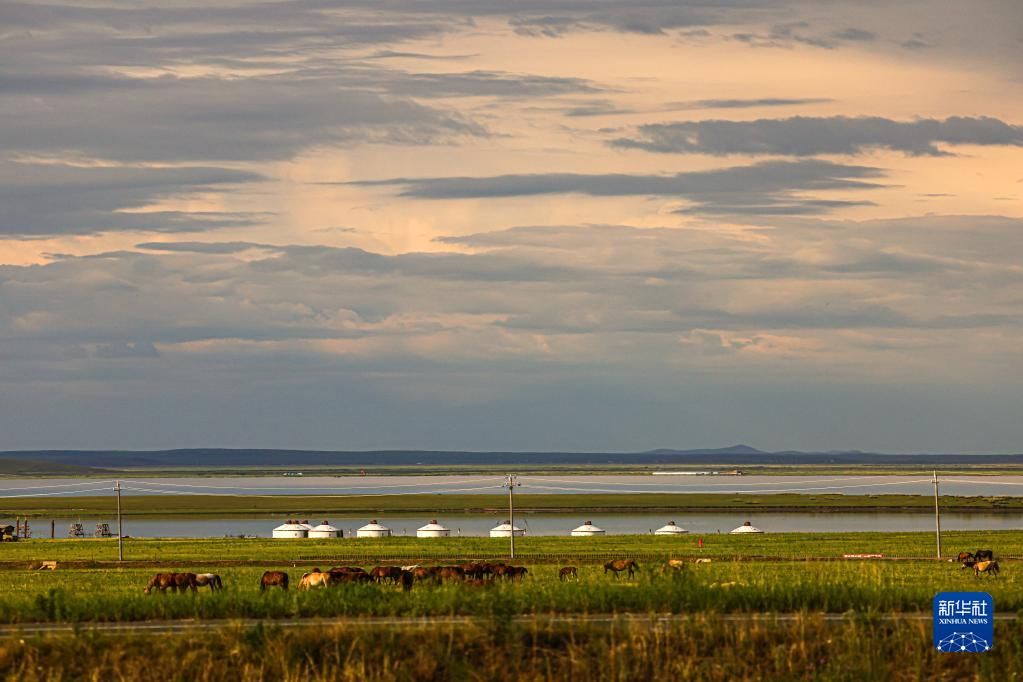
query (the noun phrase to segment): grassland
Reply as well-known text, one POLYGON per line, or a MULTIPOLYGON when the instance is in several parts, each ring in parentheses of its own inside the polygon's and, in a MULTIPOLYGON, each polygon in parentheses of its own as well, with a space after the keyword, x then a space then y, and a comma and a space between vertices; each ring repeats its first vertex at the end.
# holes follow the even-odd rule
POLYGON ((849 551, 918 558, 932 553, 933 537, 925 533, 776 534, 756 537, 706 536, 702 551, 691 537, 521 538, 516 546, 530 574, 523 582, 480 587, 458 584, 419 586, 406 593, 392 586, 350 585, 314 592, 259 592, 258 579, 265 567, 287 570, 295 580, 312 566, 418 562, 446 564, 458 559, 506 557, 507 541, 482 538, 343 540, 127 540, 127 562, 116 564, 116 540, 36 540, 0 545, 0 624, 72 623, 76 634, 0 635, 0 678, 10 680, 255 680, 586 679, 601 680, 886 679, 931 680, 1001 679, 1005 671, 1023 669, 1023 621, 998 621, 994 651, 973 657, 939 654, 931 649, 929 611, 936 591, 983 589, 993 594, 999 615, 1023 611, 1023 562, 1023 531, 945 533, 946 553, 991 546, 999 556, 1004 570, 997 578, 977 578, 950 562, 924 559, 836 560, 849 551), (219 593, 143 595, 141 589, 155 570, 218 571, 227 589, 219 593), (236 622, 177 635, 92 632, 90 623, 197 623, 224 620, 236 622), (610 556, 637 556, 641 570, 633 580, 606 577, 600 563, 610 556), (688 563, 681 573, 661 570, 669 557, 712 558, 711 563, 688 563), (556 569, 567 564, 579 566, 579 582, 559 582, 556 569), (29 570, 32 563, 46 558, 61 562, 57 571, 29 570), (602 614, 633 614, 631 619, 574 620, 602 614), (358 621, 368 616, 396 619, 387 627, 358 621), (468 619, 458 622, 423 620, 432 617, 468 619), (312 625, 285 628, 295 618, 312 625))
MULTIPOLYGON (((0 571, 0 622, 101 622, 188 619, 279 619, 292 618, 464 616, 501 617, 523 614, 584 614, 625 613, 648 614, 803 612, 926 612, 938 591, 984 589, 994 595, 1000 614, 1023 610, 1023 577, 1014 564, 1006 564, 1000 577, 979 577, 948 563, 916 561, 896 562, 755 562, 717 561, 707 564, 691 564, 681 571, 666 572, 656 563, 640 563, 641 569, 633 580, 605 575, 600 564, 579 562, 579 582, 559 582, 556 564, 528 564, 530 575, 520 583, 501 583, 484 587, 461 584, 419 586, 407 593, 388 585, 345 585, 323 591, 273 591, 263 594, 257 589, 262 568, 244 566, 221 568, 200 562, 165 565, 166 570, 218 571, 227 589, 218 593, 144 595, 141 590, 155 570, 141 568, 50 571, 0 571)), ((301 564, 287 567, 295 584, 310 564, 301 564)))
MULTIPOLYGON (((729 534, 679 537, 640 535, 624 535, 586 538, 541 536, 516 538, 517 557, 536 562, 585 560, 598 561, 623 555, 656 562, 675 556, 744 560, 767 558, 796 560, 838 558, 847 553, 879 553, 888 557, 927 558, 935 556, 934 537, 931 533, 848 532, 844 533, 780 533, 746 536, 729 534), (702 549, 697 547, 699 536, 705 541, 702 549)), ((509 540, 477 537, 417 539, 409 536, 374 539, 316 540, 283 540, 228 538, 206 539, 124 539, 125 558, 130 562, 177 564, 194 561, 267 565, 277 562, 351 562, 445 560, 464 558, 497 559, 508 557, 509 540)), ((117 558, 117 539, 35 539, 0 545, 0 567, 23 568, 33 561, 48 560, 83 562, 114 562, 117 558)), ((1023 531, 946 531, 941 535, 946 558, 964 549, 994 548, 1000 557, 1023 558, 1023 531)))
POLYGON ((653 681, 814 680, 854 681, 875 680, 953 681, 1013 679, 1012 672, 1023 669, 1023 622, 998 622, 994 650, 982 655, 941 654, 930 647, 930 622, 861 617, 834 623, 809 614, 790 620, 724 621, 711 615, 696 615, 681 622, 654 624, 627 622, 604 625, 556 623, 513 625, 498 621, 469 624, 365 628, 346 623, 297 630, 272 627, 234 627, 173 637, 124 634, 8 638, 0 643, 0 677, 25 682, 75 680, 187 680, 191 681, 256 680, 374 682, 397 680, 501 680, 531 682, 544 680, 653 681))
MULTIPOLYGON (((161 518, 190 516, 251 517, 290 514, 317 516, 344 513, 372 514, 394 512, 477 513, 502 512, 507 509, 507 497, 500 495, 424 494, 338 497, 307 495, 286 495, 262 497, 230 497, 211 495, 133 495, 122 498, 124 516, 136 518, 161 518)), ((929 513, 933 510, 933 498, 917 495, 850 495, 828 494, 778 494, 531 494, 516 496, 516 507, 524 512, 623 512, 640 511, 691 512, 714 511, 770 512, 791 511, 824 512, 873 511, 929 513)), ((83 515, 111 515, 115 502, 112 496, 82 496, 78 497, 0 498, 0 515, 46 518, 71 518, 83 515)), ((1018 513, 1023 511, 1023 497, 978 497, 942 496, 940 505, 944 511, 970 511, 990 513, 1018 513)))

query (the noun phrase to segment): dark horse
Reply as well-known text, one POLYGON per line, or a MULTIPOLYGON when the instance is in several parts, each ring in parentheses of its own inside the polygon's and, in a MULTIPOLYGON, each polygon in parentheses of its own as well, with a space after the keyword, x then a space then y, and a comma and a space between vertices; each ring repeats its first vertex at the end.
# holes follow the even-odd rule
POLYGON ((635 571, 639 570, 639 566, 634 559, 619 559, 606 562, 603 567, 606 575, 608 571, 612 571, 617 579, 622 571, 627 571, 629 579, 634 576, 635 571))
POLYGON ((562 567, 559 571, 559 580, 564 581, 571 579, 578 579, 577 567, 573 566, 562 567))
POLYGON ((287 591, 289 585, 289 577, 287 573, 282 571, 266 571, 261 575, 260 586, 261 593, 270 587, 279 587, 287 591))

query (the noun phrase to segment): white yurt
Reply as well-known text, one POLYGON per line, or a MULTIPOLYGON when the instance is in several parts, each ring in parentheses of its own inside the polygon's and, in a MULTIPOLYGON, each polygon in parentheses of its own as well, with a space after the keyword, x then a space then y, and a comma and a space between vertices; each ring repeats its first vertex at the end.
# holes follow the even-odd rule
POLYGON ((380 524, 374 519, 367 524, 361 527, 356 530, 356 537, 361 538, 390 537, 391 533, 390 529, 380 524))
POLYGON ((343 531, 330 525, 328 521, 324 520, 321 524, 313 528, 308 531, 308 537, 319 539, 343 537, 343 531))
POLYGON ((599 535, 604 535, 606 531, 594 525, 588 519, 584 524, 572 530, 570 535, 580 537, 585 537, 599 535))
POLYGON ((732 530, 729 534, 761 534, 765 532, 753 526, 750 521, 746 521, 743 525, 732 530))
POLYGON ((450 536, 450 530, 437 522, 437 520, 432 520, 431 522, 417 529, 417 537, 423 538, 442 537, 446 537, 450 536))
POLYGON ((309 528, 295 521, 289 520, 283 524, 273 529, 272 533, 272 537, 276 539, 281 539, 304 538, 308 537, 309 528))
POLYGON ((490 537, 509 537, 513 534, 516 536, 523 536, 525 531, 521 528, 512 525, 510 521, 505 521, 505 522, 495 527, 490 530, 490 537))
POLYGON ((688 534, 689 531, 676 525, 675 521, 669 521, 666 525, 654 531, 654 535, 677 535, 688 534))

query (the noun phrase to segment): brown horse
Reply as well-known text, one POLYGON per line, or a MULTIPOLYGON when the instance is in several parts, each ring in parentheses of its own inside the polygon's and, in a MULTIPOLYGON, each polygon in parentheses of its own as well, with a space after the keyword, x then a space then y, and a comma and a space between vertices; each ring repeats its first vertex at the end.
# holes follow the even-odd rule
POLYGON ((261 593, 270 587, 279 587, 285 590, 289 589, 289 577, 287 573, 282 571, 266 571, 261 575, 260 586, 261 593))
POLYGON ((152 577, 147 585, 144 589, 144 594, 149 594, 155 589, 159 590, 162 594, 169 588, 174 586, 173 577, 174 573, 157 573, 152 577))
POLYGON ((402 572, 402 568, 395 566, 377 566, 372 569, 369 574, 370 578, 376 582, 380 583, 389 582, 398 584, 401 578, 402 572))
POLYGON ((576 566, 568 566, 562 567, 559 571, 559 581, 565 581, 571 579, 578 580, 578 574, 576 566))
POLYGON ((974 554, 967 551, 958 553, 957 562, 964 563, 970 561, 974 561, 976 558, 974 554))
POLYGON ((182 592, 190 589, 193 593, 197 592, 197 578, 195 573, 159 573, 154 575, 144 590, 144 594, 150 594, 154 588, 163 593, 170 589, 175 592, 182 592))
POLYGON ((612 571, 617 579, 622 571, 627 571, 629 579, 634 576, 635 571, 639 570, 639 566, 634 559, 618 559, 609 561, 604 564, 604 572, 612 571))
POLYGON ((221 577, 215 573, 204 573, 196 575, 196 582, 197 586, 208 586, 211 591, 218 591, 223 589, 223 583, 221 577))
POLYGON ((465 580, 465 572, 460 566, 445 566, 436 568, 436 574, 439 581, 446 581, 459 582, 465 580))
POLYGON ((459 566, 463 571, 467 580, 484 580, 493 577, 493 566, 486 562, 471 562, 469 563, 464 563, 459 566))
POLYGON ((372 582, 373 578, 366 572, 332 572, 323 575, 329 576, 327 586, 334 586, 344 584, 367 584, 372 582))
POLYGON ((415 582, 426 582, 439 583, 440 579, 437 567, 427 567, 419 566, 411 571, 413 578, 415 582))

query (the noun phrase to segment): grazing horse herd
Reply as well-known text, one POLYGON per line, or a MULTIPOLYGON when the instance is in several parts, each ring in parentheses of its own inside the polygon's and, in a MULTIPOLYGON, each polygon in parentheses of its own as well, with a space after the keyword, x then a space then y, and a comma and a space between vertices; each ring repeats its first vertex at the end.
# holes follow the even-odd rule
POLYGON ((962 563, 961 570, 966 569, 972 569, 977 577, 983 574, 994 576, 998 575, 1000 571, 999 563, 994 558, 994 554, 992 550, 978 550, 974 553, 968 552, 961 552, 958 556, 958 561, 962 563))
MULTIPOLYGON (((357 566, 338 566, 325 571, 315 568, 301 576, 298 590, 311 590, 347 584, 393 584, 408 592, 416 584, 433 585, 456 583, 477 586, 489 585, 498 580, 520 581, 530 573, 526 567, 482 561, 442 566, 407 565, 403 566, 377 566, 369 571, 357 566)), ((199 587, 206 586, 212 591, 223 590, 223 581, 217 573, 156 573, 144 589, 145 594, 168 591, 197 593, 199 587)), ((978 550, 974 552, 961 552, 957 559, 962 565, 961 569, 972 569, 978 578, 981 574, 997 576, 1001 570, 992 550, 978 550)), ((623 572, 631 579, 640 568, 634 559, 614 559, 603 564, 605 576, 609 572, 617 579, 623 572)), ((261 592, 271 588, 289 589, 290 579, 287 571, 269 570, 262 574, 259 587, 261 592)), ((578 580, 578 567, 566 566, 559 569, 559 581, 578 580)), ((683 569, 684 559, 669 559, 664 570, 677 571, 683 569)), ((710 559, 697 559, 698 564, 710 559)))

